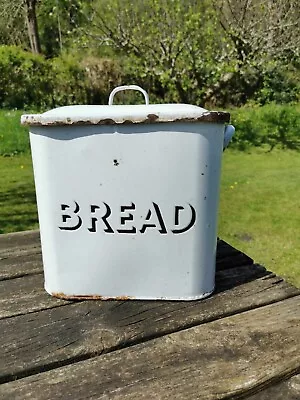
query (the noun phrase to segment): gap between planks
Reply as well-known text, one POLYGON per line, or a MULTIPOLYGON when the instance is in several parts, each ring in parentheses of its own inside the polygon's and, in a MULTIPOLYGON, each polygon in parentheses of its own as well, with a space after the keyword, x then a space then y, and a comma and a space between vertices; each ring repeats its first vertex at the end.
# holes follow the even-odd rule
MULTIPOLYGON (((65 307, 58 307, 47 310, 5 319, 0 322, 3 339, 1 346, 0 369, 0 380, 4 382, 37 373, 40 369, 49 370, 58 366, 65 365, 103 353, 111 352, 117 349, 138 344, 161 336, 234 315, 239 314, 299 295, 300 291, 274 275, 268 275, 255 280, 217 293, 208 299, 194 302, 133 301, 119 302, 121 301, 99 302, 88 301, 70 304, 65 307)), ((228 283, 224 278, 223 283, 226 287, 228 283)), ((245 274, 248 266, 240 273, 245 274)))
POLYGON ((208 400, 240 398, 261 389, 267 385, 297 372, 300 366, 299 324, 300 310, 300 295, 280 302, 177 332, 150 341, 74 364, 1 385, 2 393, 5 399, 29 399, 36 400, 65 399, 67 394, 70 398, 129 400, 171 399, 175 400, 185 398, 208 400))

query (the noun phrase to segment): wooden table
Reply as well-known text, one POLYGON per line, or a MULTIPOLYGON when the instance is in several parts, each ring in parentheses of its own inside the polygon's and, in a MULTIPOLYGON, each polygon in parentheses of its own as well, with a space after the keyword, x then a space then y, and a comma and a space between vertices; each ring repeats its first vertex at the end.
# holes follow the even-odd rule
POLYGON ((40 245, 38 232, 0 235, 1 322, 0 387, 1 399, 172 399, 234 399, 238 398, 283 400, 300 399, 300 314, 300 291, 253 261, 248 257, 222 241, 218 243, 216 291, 210 298, 200 301, 180 302, 158 301, 65 301, 53 298, 44 292, 40 245))

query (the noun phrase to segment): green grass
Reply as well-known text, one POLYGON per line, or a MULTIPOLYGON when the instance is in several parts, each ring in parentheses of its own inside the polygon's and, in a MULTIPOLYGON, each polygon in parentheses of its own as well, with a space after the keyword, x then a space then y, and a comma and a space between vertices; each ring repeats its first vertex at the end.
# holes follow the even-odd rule
POLYGON ((20 119, 22 112, 20 111, 0 110, 0 155, 9 156, 15 155, 23 153, 29 153, 30 149, 29 143, 28 128, 20 126, 20 119))
POLYGON ((6 157, 0 156, 0 228, 0 233, 6 233, 10 232, 34 229, 38 228, 35 192, 31 159, 30 153, 27 155, 21 155, 13 157, 6 157))
POLYGON ((300 178, 299 174, 300 168, 300 157, 298 152, 274 149, 271 153, 259 148, 248 153, 228 150, 224 153, 219 218, 219 236, 252 257, 256 262, 264 265, 269 269, 284 277, 291 282, 300 287, 300 178))

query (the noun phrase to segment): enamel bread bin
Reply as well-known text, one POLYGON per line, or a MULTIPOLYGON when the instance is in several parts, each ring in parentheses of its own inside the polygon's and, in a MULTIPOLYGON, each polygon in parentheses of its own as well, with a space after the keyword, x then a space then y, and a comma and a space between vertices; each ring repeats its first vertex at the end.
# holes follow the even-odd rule
POLYGON ((229 121, 229 113, 208 111, 193 105, 177 104, 149 104, 147 92, 136 86, 117 87, 112 93, 107 106, 70 106, 58 108, 41 114, 22 115, 22 124, 29 125, 39 217, 46 291, 52 295, 64 298, 192 300, 206 297, 214 291, 217 232, 217 219, 221 164, 224 142, 228 142, 234 131, 233 127, 225 124, 229 121), (117 90, 132 89, 141 91, 145 98, 146 105, 112 105, 117 90))

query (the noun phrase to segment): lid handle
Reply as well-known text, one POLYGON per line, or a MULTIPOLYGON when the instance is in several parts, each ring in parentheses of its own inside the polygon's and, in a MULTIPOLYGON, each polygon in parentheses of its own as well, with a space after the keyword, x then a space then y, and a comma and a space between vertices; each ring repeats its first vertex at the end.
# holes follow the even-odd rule
POLYGON ((148 94, 144 89, 139 86, 135 85, 126 85, 122 86, 119 86, 117 87, 110 93, 109 100, 108 104, 111 105, 113 104, 113 99, 116 93, 120 91, 127 90, 136 90, 141 92, 144 96, 146 105, 149 105, 149 98, 148 94))

